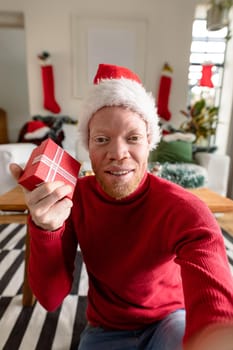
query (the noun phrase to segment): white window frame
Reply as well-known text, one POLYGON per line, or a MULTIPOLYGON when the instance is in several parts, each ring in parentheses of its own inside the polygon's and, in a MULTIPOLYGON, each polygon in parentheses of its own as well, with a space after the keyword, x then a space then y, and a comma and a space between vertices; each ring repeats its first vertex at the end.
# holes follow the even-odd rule
POLYGON ((228 28, 226 27, 217 31, 208 31, 206 28, 206 19, 195 17, 193 24, 193 29, 196 23, 201 23, 204 29, 200 36, 195 36, 195 30, 193 30, 192 41, 190 52, 189 74, 188 81, 188 105, 192 105, 197 100, 203 97, 209 101, 209 104, 213 104, 218 107, 220 104, 225 62, 225 58, 227 46, 227 40, 228 28), (214 84, 214 88, 200 87, 199 82, 201 75, 202 65, 208 61, 213 64, 212 73, 212 80, 214 84), (222 43, 222 51, 213 48, 215 43, 222 43), (201 43, 205 43, 207 45, 201 45, 201 43), (195 52, 195 49, 199 45, 195 52))

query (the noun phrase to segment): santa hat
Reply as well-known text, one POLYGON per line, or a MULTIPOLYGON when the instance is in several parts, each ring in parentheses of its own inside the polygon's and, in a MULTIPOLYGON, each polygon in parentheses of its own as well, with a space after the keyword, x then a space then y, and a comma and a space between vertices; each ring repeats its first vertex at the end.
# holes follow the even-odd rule
POLYGON ((148 130, 150 137, 150 149, 154 149, 160 140, 160 129, 158 123, 159 119, 158 118, 154 99, 151 93, 148 93, 142 85, 140 78, 135 73, 124 67, 106 64, 100 64, 94 79, 94 84, 91 88, 87 96, 83 102, 79 117, 78 127, 79 139, 84 147, 88 150, 88 124, 93 114, 103 107, 108 106, 124 106, 137 113, 138 113, 147 124, 148 130))
POLYGON ((46 124, 41 121, 37 120, 39 121, 29 121, 27 124, 26 132, 24 136, 25 139, 28 140, 36 139, 40 139, 44 137, 49 133, 50 129, 46 124))

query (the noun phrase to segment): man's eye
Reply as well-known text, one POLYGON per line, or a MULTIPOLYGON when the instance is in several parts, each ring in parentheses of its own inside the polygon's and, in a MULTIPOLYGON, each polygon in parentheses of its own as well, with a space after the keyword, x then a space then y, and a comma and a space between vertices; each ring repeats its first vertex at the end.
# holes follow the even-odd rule
POLYGON ((136 142, 140 141, 141 138, 140 135, 133 135, 131 136, 127 139, 131 142, 136 142))
POLYGON ((101 136, 97 136, 99 137, 95 137, 95 139, 94 139, 96 143, 103 144, 103 143, 107 143, 109 139, 107 137, 101 136))

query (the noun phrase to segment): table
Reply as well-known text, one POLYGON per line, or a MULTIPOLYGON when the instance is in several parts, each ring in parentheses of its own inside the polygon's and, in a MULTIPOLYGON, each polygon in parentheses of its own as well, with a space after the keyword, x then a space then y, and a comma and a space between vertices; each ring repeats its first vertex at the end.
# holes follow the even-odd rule
POLYGON ((206 203, 206 204, 213 213, 220 213, 233 212, 233 200, 232 200, 221 195, 207 188, 198 188, 194 189, 187 189, 201 199, 202 201, 206 203))
MULTIPOLYGON (((19 185, 11 190, 1 195, 0 196, 0 210, 4 212, 0 217, 0 224, 14 223, 27 224, 28 212, 27 207, 25 203, 23 192, 19 185)), ((35 298, 30 287, 28 280, 28 264, 30 249, 30 239, 28 226, 26 231, 25 252, 25 263, 24 272, 23 293, 22 304, 25 306, 31 306, 35 303, 35 298)))
MULTIPOLYGON (((8 212, 7 214, 0 215, 0 224, 7 223, 13 223, 17 222, 20 223, 27 224, 27 220, 28 214, 27 207, 25 203, 23 192, 20 186, 18 186, 4 194, 0 195, 0 210, 8 212)), ((213 213, 218 213, 233 212, 233 200, 222 196, 206 188, 200 188, 196 189, 191 189, 187 190, 198 196, 202 201, 204 201, 213 213)), ((23 289, 23 298, 22 302, 24 306, 30 306, 34 304, 35 298, 32 292, 28 282, 28 275, 27 271, 30 249, 30 239, 28 227, 26 232, 26 236, 25 261, 25 267, 23 289)))

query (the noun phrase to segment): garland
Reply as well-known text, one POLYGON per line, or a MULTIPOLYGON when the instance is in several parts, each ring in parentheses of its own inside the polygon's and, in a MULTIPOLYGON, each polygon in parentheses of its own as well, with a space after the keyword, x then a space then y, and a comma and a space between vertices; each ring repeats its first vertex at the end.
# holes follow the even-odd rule
POLYGON ((160 168, 157 174, 159 176, 162 178, 166 179, 179 185, 185 188, 194 188, 201 187, 205 185, 207 181, 207 170, 200 166, 195 164, 179 163, 171 164, 173 163, 165 163, 160 165, 160 168))

